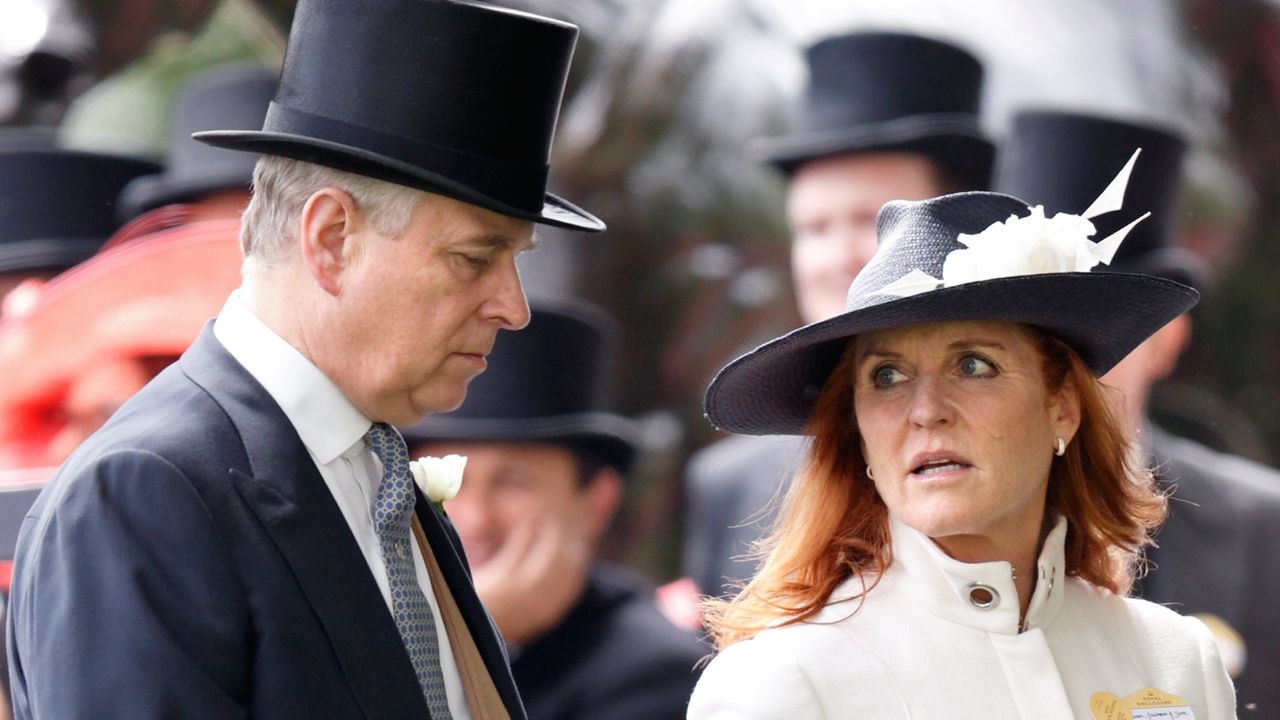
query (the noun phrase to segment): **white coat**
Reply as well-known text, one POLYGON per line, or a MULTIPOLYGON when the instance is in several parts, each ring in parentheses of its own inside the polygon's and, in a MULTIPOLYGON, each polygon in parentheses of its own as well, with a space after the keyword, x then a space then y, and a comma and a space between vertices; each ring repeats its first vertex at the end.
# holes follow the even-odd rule
POLYGON ((943 720, 1032 718, 1036 720, 1162 718, 1221 720, 1235 717, 1234 691, 1210 634, 1200 622, 1143 600, 1123 598, 1078 579, 1064 577, 1063 562, 1067 523, 1061 518, 1046 538, 1038 563, 1038 577, 1023 629, 1019 627, 1018 604, 1009 562, 963 563, 948 557, 928 538, 891 517, 894 562, 862 604, 847 599, 862 588, 856 577, 837 587, 829 604, 808 622, 771 628, 724 650, 707 667, 691 698, 689 720, 805 720, 821 718, 943 720), (1185 700, 1186 710, 1146 708, 1130 714, 1123 711, 1130 697, 1150 688, 1185 700), (985 585, 998 595, 988 608, 979 608, 970 593, 975 584, 985 585))

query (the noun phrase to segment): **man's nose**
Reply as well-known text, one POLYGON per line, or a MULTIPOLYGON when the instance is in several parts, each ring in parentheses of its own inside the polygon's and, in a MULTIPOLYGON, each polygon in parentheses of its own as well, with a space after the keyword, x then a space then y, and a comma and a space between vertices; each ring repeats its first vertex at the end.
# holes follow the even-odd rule
POLYGON ((503 268, 497 291, 489 304, 489 314, 500 322, 503 329, 520 330, 528 325, 531 315, 518 270, 513 260, 503 268))

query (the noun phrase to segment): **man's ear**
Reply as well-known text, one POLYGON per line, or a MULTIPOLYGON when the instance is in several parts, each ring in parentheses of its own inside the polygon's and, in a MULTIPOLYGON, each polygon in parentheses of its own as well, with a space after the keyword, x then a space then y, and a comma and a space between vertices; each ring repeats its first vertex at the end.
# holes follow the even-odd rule
POLYGON ((348 193, 340 189, 331 187, 316 191, 305 203, 299 221, 303 260, 309 274, 324 291, 336 297, 342 286, 343 273, 350 265, 356 250, 356 242, 353 237, 359 224, 358 209, 354 200, 348 193))
POLYGON ((587 494, 587 527, 592 544, 597 543, 608 528, 621 502, 624 482, 620 473, 612 467, 604 466, 598 470, 585 490, 587 494))

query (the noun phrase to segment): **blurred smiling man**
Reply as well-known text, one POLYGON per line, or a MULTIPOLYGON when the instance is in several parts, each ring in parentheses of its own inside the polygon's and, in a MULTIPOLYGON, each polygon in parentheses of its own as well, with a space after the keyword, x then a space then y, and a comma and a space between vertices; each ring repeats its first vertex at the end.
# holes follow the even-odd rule
POLYGON ((524 332, 501 336, 491 358, 492 368, 475 382, 458 412, 433 416, 404 432, 416 455, 462 454, 468 458, 461 490, 444 506, 459 532, 473 570, 476 590, 512 649, 514 676, 532 720, 606 718, 613 720, 673 720, 682 719, 697 676, 694 666, 706 650, 691 633, 676 629, 659 612, 651 587, 633 572, 596 558, 598 545, 622 499, 626 474, 636 456, 636 433, 629 420, 602 409, 612 342, 612 323, 590 305, 534 305, 532 322, 524 332))

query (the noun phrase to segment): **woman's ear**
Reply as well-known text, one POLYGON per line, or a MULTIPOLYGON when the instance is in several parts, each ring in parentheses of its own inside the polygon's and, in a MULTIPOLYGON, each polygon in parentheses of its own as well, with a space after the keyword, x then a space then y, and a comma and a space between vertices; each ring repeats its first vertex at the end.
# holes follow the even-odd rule
POLYGON ((1058 392, 1050 397, 1049 408, 1051 422, 1054 426, 1056 436, 1062 437, 1069 445, 1079 428, 1081 417, 1081 407, 1080 392, 1074 377, 1068 375, 1058 392))
POLYGON ((316 191, 306 202, 301 213, 299 233, 304 263, 310 275, 326 293, 337 296, 341 288, 343 273, 348 268, 356 250, 357 240, 355 236, 359 221, 358 209, 354 200, 348 193, 340 189, 330 187, 316 191))

